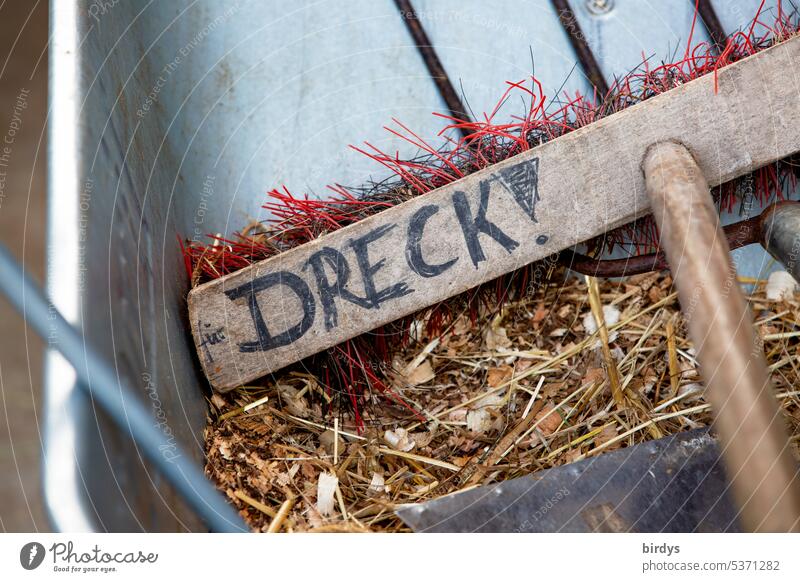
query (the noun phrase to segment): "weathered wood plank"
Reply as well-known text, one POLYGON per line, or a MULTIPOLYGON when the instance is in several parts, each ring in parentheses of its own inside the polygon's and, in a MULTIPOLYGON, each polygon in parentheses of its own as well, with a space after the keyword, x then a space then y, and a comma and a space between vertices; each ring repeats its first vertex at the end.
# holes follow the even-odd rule
POLYGON ((800 37, 719 71, 719 91, 715 94, 713 76, 707 76, 492 167, 293 250, 192 290, 188 298, 191 324, 201 363, 213 387, 227 390, 523 266, 637 218, 649 211, 641 163, 648 146, 659 141, 680 140, 691 150, 712 186, 721 183, 800 150, 800 105, 798 80, 790 75, 800 58, 800 37))

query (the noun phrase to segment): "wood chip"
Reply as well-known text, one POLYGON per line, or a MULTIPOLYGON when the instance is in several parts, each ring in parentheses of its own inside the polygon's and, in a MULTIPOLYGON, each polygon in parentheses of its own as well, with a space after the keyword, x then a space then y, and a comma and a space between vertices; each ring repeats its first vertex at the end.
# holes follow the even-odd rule
POLYGON ((317 487, 317 496, 316 508, 320 515, 325 516, 329 516, 333 511, 335 504, 335 496, 338 483, 338 479, 336 475, 324 472, 319 475, 317 487))
POLYGON ((547 403, 535 417, 535 422, 538 423, 538 430, 546 436, 554 433, 561 426, 562 419, 558 411, 556 411, 552 403, 547 403))

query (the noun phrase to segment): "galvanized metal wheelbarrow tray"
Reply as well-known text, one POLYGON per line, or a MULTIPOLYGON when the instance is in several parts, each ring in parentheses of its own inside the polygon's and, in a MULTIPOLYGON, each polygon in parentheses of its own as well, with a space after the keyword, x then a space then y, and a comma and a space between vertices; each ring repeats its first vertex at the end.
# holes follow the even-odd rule
MULTIPOLYGON (((370 178, 371 166, 345 146, 366 140, 412 155, 406 143, 388 143, 381 126, 394 116, 432 136, 444 125, 429 113, 448 108, 392 0, 369 0, 286 3, 269 0, 129 1, 63 0, 52 1, 48 288, 56 307, 112 362, 119 377, 139 389, 163 435, 192 451, 201 464, 205 414, 204 389, 184 315, 187 286, 176 238, 234 231, 251 217, 260 218, 264 191, 277 184, 322 193, 327 182, 358 183, 370 178)), ((46 503, 54 528, 64 531, 171 531, 203 528, 181 501, 143 461, 139 451, 76 388, 74 371, 52 350, 46 360, 44 480, 46 503)), ((415 0, 414 8, 448 76, 461 86, 473 111, 483 111, 493 105, 506 80, 527 77, 532 53, 537 75, 548 91, 587 89, 590 83, 578 68, 574 43, 548 0, 505 0, 493 3, 446 0, 415 0)), ((606 81, 635 67, 644 55, 668 54, 687 40, 694 6, 687 0, 573 0, 568 3, 606 81)), ((728 33, 745 24, 760 4, 759 0, 712 0, 721 27, 728 33)), ((736 262, 746 275, 760 275, 770 261, 763 253, 745 248, 736 262)), ((704 27, 694 32, 697 40, 709 39, 704 27)))

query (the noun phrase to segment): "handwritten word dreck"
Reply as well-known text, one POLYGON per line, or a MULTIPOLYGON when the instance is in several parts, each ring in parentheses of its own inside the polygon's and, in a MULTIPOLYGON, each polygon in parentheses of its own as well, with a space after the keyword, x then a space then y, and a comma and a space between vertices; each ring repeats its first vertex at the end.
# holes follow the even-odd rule
POLYGON ((222 392, 440 301, 645 215, 650 210, 642 163, 646 151, 655 143, 681 138, 713 187, 800 151, 800 133, 782 129, 800 126, 800 105, 795 87, 785 82, 786 71, 800 60, 800 38, 793 38, 721 69, 718 75, 707 75, 540 145, 511 158, 304 245, 192 290, 188 296, 190 322, 200 361, 213 387, 222 392), (701 131, 710 94, 714 96, 714 132, 701 131), (766 112, 758 98, 746 99, 767 85, 770 89, 772 106, 766 112), (765 116, 781 120, 781 124, 765 123, 765 116))
POLYGON ((539 202, 539 158, 531 157, 500 165, 489 174, 473 175, 229 276, 195 289, 190 295, 190 309, 196 345, 206 373, 214 386, 221 389, 238 385, 475 286, 530 262, 547 254, 548 233, 542 230, 537 214, 539 202))

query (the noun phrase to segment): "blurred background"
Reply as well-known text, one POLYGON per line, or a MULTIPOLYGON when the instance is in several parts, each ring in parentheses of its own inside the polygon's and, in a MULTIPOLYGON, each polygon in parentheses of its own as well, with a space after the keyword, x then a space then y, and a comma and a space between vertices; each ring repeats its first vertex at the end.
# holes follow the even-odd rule
MULTIPOLYGON (((46 156, 48 5, 46 1, 0 0, 0 138, 7 162, 0 167, 0 239, 26 267, 37 281, 43 282, 45 257, 46 156)), ((22 319, 4 299, 0 299, 0 322, 3 332, 0 336, 0 532, 47 531, 49 527, 43 509, 40 483, 41 425, 38 413, 41 404, 42 374, 42 344, 39 338, 27 332, 22 319)))

